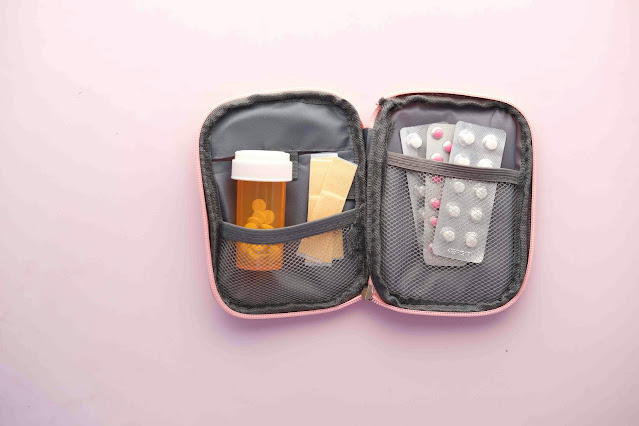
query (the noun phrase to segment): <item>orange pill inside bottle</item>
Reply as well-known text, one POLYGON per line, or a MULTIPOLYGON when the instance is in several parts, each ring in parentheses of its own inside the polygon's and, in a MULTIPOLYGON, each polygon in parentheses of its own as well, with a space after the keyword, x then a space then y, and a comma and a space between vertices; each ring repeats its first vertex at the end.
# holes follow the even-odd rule
MULTIPOLYGON (((292 164, 289 154, 281 151, 245 150, 235 152, 235 158, 232 162, 232 179, 237 180, 236 219, 237 225, 252 229, 265 230, 284 227, 285 222, 286 182, 292 181, 292 164)), ((236 267, 247 270, 265 271, 281 269, 283 263, 283 244, 253 244, 238 242, 236 246, 236 267)))

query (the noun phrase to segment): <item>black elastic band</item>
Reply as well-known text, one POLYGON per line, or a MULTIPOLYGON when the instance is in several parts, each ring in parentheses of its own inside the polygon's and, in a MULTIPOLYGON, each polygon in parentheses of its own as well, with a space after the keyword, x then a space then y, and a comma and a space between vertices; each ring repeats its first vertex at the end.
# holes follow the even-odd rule
POLYGON ((296 225, 280 228, 265 230, 247 228, 225 222, 220 222, 219 233, 219 237, 229 240, 255 244, 270 244, 279 243, 296 240, 320 234, 345 227, 354 223, 357 217, 358 209, 353 209, 321 219, 296 225))
POLYGON ((499 168, 494 169, 465 166, 449 163, 444 163, 417 157, 408 156, 392 152, 387 152, 387 163, 388 165, 419 172, 424 172, 456 178, 482 181, 493 182, 501 182, 515 184, 519 183, 520 172, 515 170, 499 168))

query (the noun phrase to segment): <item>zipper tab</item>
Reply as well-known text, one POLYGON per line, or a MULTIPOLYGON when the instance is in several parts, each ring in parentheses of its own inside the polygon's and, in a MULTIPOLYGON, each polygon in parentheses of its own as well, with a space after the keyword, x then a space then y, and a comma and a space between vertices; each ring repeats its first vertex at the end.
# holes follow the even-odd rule
POLYGON ((361 296, 363 300, 367 300, 368 301, 372 300, 373 296, 373 291, 374 293, 373 287, 369 282, 363 289, 361 293, 361 296))

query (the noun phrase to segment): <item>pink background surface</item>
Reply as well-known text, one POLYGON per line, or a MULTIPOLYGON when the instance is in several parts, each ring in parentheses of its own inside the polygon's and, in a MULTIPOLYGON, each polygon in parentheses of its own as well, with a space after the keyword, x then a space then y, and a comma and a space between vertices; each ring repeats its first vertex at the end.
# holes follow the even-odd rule
POLYGON ((633 1, 592 1, 568 5, 557 1, 413 2, 374 3, 266 1, 252 7, 245 2, 162 2, 146 0, 101 3, 77 1, 1 2, 0 111, 0 425, 299 424, 433 424, 445 422, 481 424, 628 424, 637 422, 639 270, 637 237, 639 180, 638 149, 639 2, 633 1), (359 303, 338 313, 297 319, 252 322, 233 318, 216 305, 209 289, 194 156, 200 125, 211 108, 228 97, 294 87, 324 88, 347 98, 367 119, 380 96, 404 90, 452 90, 506 99, 524 110, 534 129, 538 164, 537 252, 528 288, 518 303, 500 315, 474 319, 412 317, 388 311, 369 303, 359 303))

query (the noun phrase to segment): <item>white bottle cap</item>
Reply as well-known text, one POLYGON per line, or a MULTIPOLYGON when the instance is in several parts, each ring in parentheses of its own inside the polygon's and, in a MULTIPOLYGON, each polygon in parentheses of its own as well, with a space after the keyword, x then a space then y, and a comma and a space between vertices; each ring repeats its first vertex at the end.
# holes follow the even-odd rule
POLYGON ((232 161, 232 171, 231 175, 232 179, 237 180, 265 182, 287 182, 292 181, 292 163, 290 159, 290 154, 280 151, 256 150, 241 150, 235 152, 235 157, 232 161))

